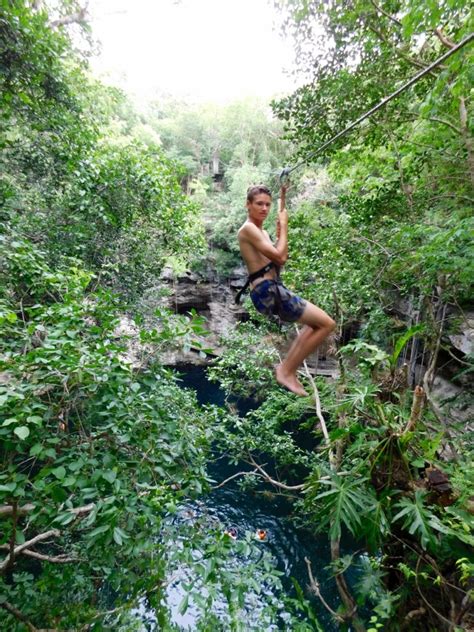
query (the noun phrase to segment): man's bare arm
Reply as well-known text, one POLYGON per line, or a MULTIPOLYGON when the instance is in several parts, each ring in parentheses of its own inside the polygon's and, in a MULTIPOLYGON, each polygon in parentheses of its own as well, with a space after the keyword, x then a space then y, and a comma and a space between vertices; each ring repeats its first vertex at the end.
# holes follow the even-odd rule
POLYGON ((286 261, 288 258, 288 243, 287 239, 288 229, 288 214, 286 208, 286 193, 289 185, 282 185, 280 191, 279 210, 277 220, 277 228, 276 233, 277 239, 276 248, 278 249, 282 242, 282 234, 284 238, 283 243, 283 255, 286 261))
POLYGON ((280 223, 280 233, 277 245, 273 246, 270 241, 265 238, 263 234, 255 225, 248 223, 241 229, 240 238, 245 240, 253 246, 256 250, 269 259, 279 267, 283 266, 286 262, 288 257, 287 234, 287 223, 284 221, 280 223))

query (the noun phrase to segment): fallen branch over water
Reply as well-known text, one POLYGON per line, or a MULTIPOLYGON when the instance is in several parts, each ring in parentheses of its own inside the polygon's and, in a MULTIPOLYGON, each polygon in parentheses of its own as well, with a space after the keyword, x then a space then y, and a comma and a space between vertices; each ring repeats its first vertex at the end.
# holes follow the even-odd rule
POLYGON ((276 487, 288 491, 294 491, 303 490, 305 486, 304 484, 294 485, 293 486, 282 483, 274 479, 258 464, 256 462, 250 454, 249 459, 251 463, 258 471, 261 474, 262 478, 276 487))
POLYGON ((253 475, 258 474, 256 467, 253 471, 241 471, 229 477, 217 485, 213 486, 212 489, 218 489, 222 487, 232 480, 241 476, 253 475))

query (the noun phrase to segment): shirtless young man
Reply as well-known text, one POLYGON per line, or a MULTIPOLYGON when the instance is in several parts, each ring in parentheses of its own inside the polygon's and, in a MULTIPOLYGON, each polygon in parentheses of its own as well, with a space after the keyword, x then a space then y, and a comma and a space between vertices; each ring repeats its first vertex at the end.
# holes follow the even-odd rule
POLYGON ((259 312, 268 316, 276 314, 283 320, 289 322, 298 322, 305 325, 292 344, 285 359, 275 369, 277 381, 297 395, 306 396, 307 394, 297 377, 297 369, 306 357, 315 350, 318 346, 335 328, 335 322, 322 310, 311 303, 299 297, 283 286, 278 277, 280 268, 285 264, 288 258, 288 215, 285 205, 286 187, 282 187, 280 205, 277 222, 277 243, 273 245, 267 232, 263 228, 263 224, 269 213, 272 201, 270 189, 262 185, 250 187, 247 192, 247 200, 248 218, 238 232, 240 251, 248 269, 251 291, 250 296, 254 305, 259 312))

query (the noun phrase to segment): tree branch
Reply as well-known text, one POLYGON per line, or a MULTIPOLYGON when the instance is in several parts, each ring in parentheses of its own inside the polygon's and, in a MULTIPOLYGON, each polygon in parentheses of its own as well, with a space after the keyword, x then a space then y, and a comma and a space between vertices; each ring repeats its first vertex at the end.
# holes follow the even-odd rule
POLYGON ((229 477, 217 485, 213 486, 212 489, 219 489, 232 480, 240 476, 244 476, 258 473, 256 468, 252 471, 241 471, 229 477))
MULTIPOLYGON (((14 558, 20 554, 23 550, 28 549, 33 546, 39 542, 47 539, 50 537, 57 537, 60 535, 60 531, 56 529, 53 529, 36 536, 30 540, 14 548, 13 553, 14 558)), ((3 573, 9 567, 10 563, 10 554, 0 565, 0 573, 3 573)))
MULTIPOLYGON (((51 556, 42 554, 28 549, 24 549, 20 554, 28 556, 42 561, 46 561, 58 564, 75 562, 80 561, 79 558, 75 558, 65 555, 51 556)), ((0 550, 8 550, 9 546, 6 544, 2 544, 4 545, 0 545, 0 550)))
POLYGON ((456 628, 456 623, 446 618, 433 607, 426 598, 422 592, 420 588, 418 579, 419 571, 419 567, 422 557, 420 556, 417 561, 415 573, 415 582, 417 590, 420 596, 425 604, 440 620, 449 625, 449 630, 456 628))
MULTIPOLYGON (((428 64, 422 63, 403 52, 398 48, 380 31, 373 26, 369 24, 369 29, 394 50, 395 53, 410 64, 418 68, 423 69, 427 68, 428 64)), ((434 77, 439 76, 432 70, 427 73, 434 77)), ((443 66, 439 66, 439 68, 446 68, 443 66)))
MULTIPOLYGON (((75 508, 71 508, 67 510, 76 515, 84 514, 89 512, 95 507, 95 503, 90 503, 90 504, 82 506, 75 508)), ((28 503, 17 508, 17 515, 22 516, 26 515, 30 513, 35 509, 36 505, 28 503)), ((13 515, 13 505, 0 505, 0 519, 3 518, 9 517, 13 515)))
MULTIPOLYGON (((406 119, 404 120, 407 122, 417 120, 423 120, 442 124, 449 127, 459 135, 462 135, 462 129, 457 127, 455 124, 447 120, 434 116, 419 116, 418 114, 409 112, 405 112, 406 119)), ((411 142, 411 144, 416 144, 408 140, 407 142, 411 142)))
POLYGON ((317 579, 314 578, 312 571, 311 561, 306 557, 303 558, 306 564, 310 584, 310 588, 314 594, 318 597, 322 604, 331 615, 340 623, 344 623, 344 619, 337 612, 333 610, 325 600, 320 591, 320 585, 317 579))
POLYGON ((94 509, 96 505, 94 504, 96 503, 90 503, 90 504, 74 508, 72 508, 68 509, 68 511, 78 516, 82 514, 88 513, 94 509))
POLYGON ((87 4, 81 8, 75 13, 61 17, 48 23, 51 28, 56 28, 70 24, 76 23, 80 24, 85 22, 85 20, 87 9, 87 4))
POLYGON ((356 241, 358 241, 362 240, 375 245, 381 249, 387 256, 387 257, 391 257, 393 256, 388 249, 378 242, 362 235, 356 235, 358 236, 352 238, 356 241))
POLYGON ((280 482, 274 479, 258 464, 255 461, 251 455, 249 455, 249 459, 251 463, 260 473, 265 480, 270 483, 276 487, 289 491, 298 491, 304 489, 305 485, 303 484, 291 486, 280 482))
POLYGON ((8 612, 14 616, 17 619, 26 625, 27 628, 32 632, 39 632, 39 629, 34 626, 26 617, 23 613, 16 608, 10 603, 7 601, 3 601, 5 602, 0 602, 0 607, 4 608, 8 612))
POLYGON ((426 614, 426 610, 422 605, 420 608, 410 611, 405 617, 403 621, 401 626, 401 630, 408 628, 413 625, 413 619, 422 617, 426 614))
POLYGON ((431 116, 429 117, 421 117, 425 120, 427 120, 431 122, 436 122, 444 125, 449 127, 458 134, 462 134, 462 130, 455 125, 449 121, 440 118, 435 116, 431 116))
POLYGON ((450 49, 454 48, 456 44, 445 35, 444 34, 440 28, 435 28, 433 31, 434 33, 442 43, 445 46, 450 49))
MULTIPOLYGON (((445 303, 442 308, 442 313, 437 332, 437 336, 428 368, 423 378, 423 386, 428 399, 430 401, 430 391, 434 378, 437 360, 441 344, 441 340, 444 327, 444 322, 447 306, 445 303)), ((436 323, 437 317, 433 315, 433 324, 436 331, 436 323)))
POLYGON ((18 502, 14 501, 12 505, 12 529, 10 537, 10 541, 8 545, 9 556, 6 562, 7 564, 7 568, 12 568, 14 564, 15 554, 15 546, 18 516, 17 510, 18 502))
MULTIPOLYGON (((17 516, 23 516, 29 513, 35 509, 35 505, 30 503, 25 504, 25 505, 17 507, 17 516)), ((14 505, 0 505, 0 518, 8 517, 13 515, 14 511, 14 505)))
MULTIPOLYGON (((357 615, 357 605, 351 593, 343 572, 335 574, 335 579, 339 594, 346 609, 346 612, 344 616, 345 620, 351 621, 355 631, 358 632, 366 632, 366 629, 364 625, 357 615)), ((336 539, 331 539, 330 543, 331 557, 332 562, 334 563, 340 560, 340 538, 336 539)))
POLYGON ((400 27, 402 27, 403 26, 402 22, 398 20, 398 19, 391 15, 387 12, 381 7, 374 2, 374 0, 370 0, 372 5, 373 5, 376 10, 381 13, 391 21, 400 27))
POLYGON ((474 143, 468 127, 468 114, 464 97, 460 96, 459 111, 461 127, 460 131, 462 135, 467 152, 468 166, 472 185, 474 185, 474 143))
MULTIPOLYGON (((329 461, 332 469, 335 470, 336 466, 335 458, 326 424, 321 409, 321 404, 318 390, 315 381, 309 371, 306 360, 304 360, 303 365, 307 376, 313 389, 315 406, 315 410, 326 445, 329 451, 329 461)), ((296 330, 299 336, 299 331, 297 325, 295 325, 296 330)))

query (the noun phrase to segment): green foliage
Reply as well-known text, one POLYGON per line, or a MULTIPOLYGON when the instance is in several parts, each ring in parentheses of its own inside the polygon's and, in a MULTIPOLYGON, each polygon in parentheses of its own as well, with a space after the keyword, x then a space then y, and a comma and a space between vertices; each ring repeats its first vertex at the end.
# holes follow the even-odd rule
MULTIPOLYGON (((2 594, 36 625, 53 625, 58 616, 66 627, 78 627, 88 622, 103 621, 105 625, 135 625, 131 610, 146 597, 164 629, 171 629, 166 594, 162 587, 173 574, 186 568, 193 578, 179 609, 184 614, 189 598, 201 614, 196 616, 197 625, 203 625, 216 602, 228 604, 225 613, 211 615, 222 629, 257 629, 272 624, 279 608, 276 597, 268 597, 268 606, 263 605, 265 595, 282 590, 271 557, 248 539, 234 543, 204 523, 191 530, 185 524, 178 538, 173 517, 186 499, 198 496, 207 488, 206 463, 219 416, 199 410, 191 391, 178 388, 174 376, 155 361, 135 368, 127 358, 126 339, 118 340, 116 332, 120 305, 106 291, 85 292, 94 276, 77 267, 77 262, 64 258, 53 272, 39 248, 19 235, 2 239, 3 284, 2 311, 7 328, 1 366, 0 402, 3 424, 0 428, 3 464, 0 479, 0 505, 32 506, 26 517, 3 519, 2 543, 21 543, 56 528, 48 553, 54 557, 64 553, 74 564, 47 564, 36 575, 21 572, 29 567, 20 557, 14 566, 18 567, 8 582, 2 580, 2 594), (120 607, 112 616, 105 596, 97 601, 97 593, 111 591, 120 607), (262 611, 251 609, 253 591, 261 595, 262 611), (246 559, 244 577, 242 559, 246 559)), ((162 313, 163 326, 140 335, 150 357, 150 344, 157 350, 177 340, 181 343, 201 325, 184 321, 173 330, 162 313)))
POLYGON ((133 299, 144 288, 152 286, 164 263, 172 256, 186 260, 202 250, 204 241, 203 226, 195 207, 181 192, 178 167, 165 158, 158 144, 149 138, 146 145, 134 136, 138 125, 124 96, 89 79, 73 53, 66 37, 50 30, 47 12, 31 14, 22 2, 6 11, 1 27, 7 48, 14 41, 14 49, 5 48, 0 77, 3 89, 1 144, 0 208, 3 218, 13 222, 25 233, 42 244, 52 263, 62 254, 79 257, 87 267, 106 276, 110 286, 133 299))
MULTIPOLYGON (((191 391, 179 388, 174 375, 159 364, 162 350, 188 344, 197 332, 202 333, 202 319, 155 313, 153 328, 141 331, 136 323, 125 336, 120 326, 125 304, 132 310, 133 300, 155 281, 165 261, 183 262, 202 251, 203 229, 196 205, 183 195, 178 181, 183 170, 163 155, 156 132, 144 125, 121 93, 89 79, 65 32, 54 31, 49 24, 52 14, 23 2, 3 3, 0 21, 0 213, 2 217, 0 315, 2 338, 0 361, 0 503, 2 510, 0 589, 0 620, 4 629, 45 628, 141 629, 143 624, 136 606, 147 602, 161 629, 174 630, 165 588, 176 570, 187 566, 209 590, 204 600, 196 589, 192 596, 202 613, 197 618, 197 629, 243 629, 241 606, 251 602, 251 589, 261 593, 262 610, 248 614, 253 629, 273 626, 281 606, 275 596, 265 602, 266 589, 282 590, 270 555, 259 560, 249 542, 237 545, 237 554, 221 536, 208 528, 183 532, 182 547, 170 525, 183 503, 204 493, 208 486, 206 467, 220 415, 199 408, 191 391), (33 540, 40 559, 32 560, 20 552, 11 556, 10 549, 33 540), (248 582, 241 572, 240 557, 246 557, 248 582), (262 585, 249 587, 258 575, 262 585), (206 568, 195 552, 206 558, 206 568)), ((56 18, 79 6, 74 0, 55 5, 56 18)))
POLYGON ((368 480, 362 478, 354 479, 347 477, 343 478, 335 474, 331 474, 329 480, 321 479, 319 484, 328 487, 324 492, 309 487, 307 499, 313 501, 316 506, 315 511, 321 511, 321 516, 317 526, 318 530, 324 530, 328 528, 332 539, 339 539, 341 535, 341 528, 343 524, 353 535, 361 534, 363 521, 376 509, 376 499, 370 488, 364 485, 368 480))
POLYGON ((394 507, 401 509, 393 518, 394 522, 405 517, 403 526, 408 529, 411 534, 417 533, 424 548, 433 543, 434 539, 432 524, 434 516, 431 512, 427 510, 423 503, 423 499, 425 495, 421 490, 417 490, 413 499, 411 498, 402 498, 394 507))
POLYGON ((277 363, 278 358, 274 348, 263 339, 262 333, 256 330, 251 324, 242 323, 225 338, 226 352, 222 359, 209 369, 208 374, 210 381, 218 381, 227 392, 240 396, 250 397, 261 395, 267 390, 272 379, 273 365, 277 363))
MULTIPOLYGON (((416 604, 416 582, 426 581, 423 591, 437 590, 441 582, 432 584, 432 570, 417 571, 418 555, 412 552, 427 549, 436 560, 445 578, 457 585, 459 579, 452 574, 455 560, 463 558, 472 542, 472 522, 464 509, 466 498, 457 491, 472 487, 468 455, 458 464, 439 463, 437 455, 443 440, 443 430, 433 435, 433 418, 428 431, 421 422, 410 432, 406 431, 411 412, 411 396, 402 392, 395 402, 384 401, 382 387, 373 381, 374 372, 390 371, 400 351, 410 338, 422 330, 415 327, 396 337, 392 354, 358 339, 344 348, 344 358, 360 355, 365 370, 360 370, 361 365, 344 359, 345 373, 343 382, 317 381, 333 451, 341 449, 337 471, 328 466, 328 451, 319 440, 318 424, 309 402, 281 392, 269 379, 265 398, 258 408, 240 419, 232 415, 221 419, 225 429, 216 435, 218 443, 236 464, 239 460, 262 462, 271 463, 271 475, 286 486, 279 493, 287 493, 292 502, 294 522, 313 532, 327 533, 332 542, 337 542, 348 533, 377 557, 356 561, 356 555, 341 556, 331 564, 334 574, 344 573, 352 566, 357 567, 358 580, 355 586, 358 603, 372 613, 370 622, 374 628, 395 626, 407 604, 416 604), (419 473, 427 462, 448 471, 459 498, 455 503, 445 508, 436 504, 437 497, 419 473), (388 582, 396 581, 391 570, 391 555, 401 555, 405 561, 405 580, 394 590, 387 587, 388 582), (309 430, 315 441, 303 440, 309 430), (300 496, 297 484, 304 485, 300 496)), ((244 337, 233 336, 230 343, 232 364, 224 354, 213 369, 214 377, 225 384, 229 393, 241 393, 243 380, 251 390, 255 374, 255 349, 249 351, 248 343, 256 344, 259 333, 254 333, 255 323, 246 323, 244 337), (239 362, 239 374, 228 374, 239 362)), ((263 480, 252 478, 252 488, 263 480)), ((261 380, 265 369, 260 366, 261 380)))
MULTIPOLYGON (((207 463, 217 446, 233 462, 267 462, 243 480, 249 490, 272 480, 291 501, 293 521, 310 531, 326 531, 333 546, 332 570, 337 576, 358 564, 354 593, 371 629, 393 629, 420 605, 420 593, 451 617, 461 610, 471 569, 472 517, 467 509, 472 493, 472 460, 465 438, 450 427, 450 449, 458 455, 455 462, 438 462, 447 431, 429 411, 411 425, 411 393, 386 389, 408 344, 421 337, 428 351, 438 338, 429 299, 435 289, 445 303, 461 304, 469 299, 472 280, 472 155, 467 48, 325 154, 328 164, 297 173, 290 201, 290 254, 284 281, 362 334, 339 353, 344 370, 341 381, 317 380, 331 448, 323 441, 311 401, 293 397, 275 385, 276 334, 250 307, 251 321, 238 327, 225 342, 227 351, 209 371, 230 395, 259 397, 262 405, 242 418, 214 407, 199 409, 192 393, 178 388, 175 377, 159 364, 161 351, 177 345, 186 347, 204 325, 199 317, 183 318, 157 311, 151 327, 126 336, 117 328, 124 309, 154 284, 164 263, 208 267, 216 262, 221 274, 239 262, 235 232, 244 219, 245 190, 251 182, 268 181, 288 158, 278 138, 281 123, 270 121, 264 105, 244 102, 220 108, 159 101, 146 116, 137 114, 124 95, 89 79, 66 34, 49 28, 50 13, 24 1, 3 3, 0 23, 0 191, 2 278, 0 301, 2 344, 0 375, 0 493, 3 557, 0 606, 2 621, 10 630, 24 626, 3 604, 11 603, 37 628, 142 629, 136 606, 146 603, 161 630, 178 630, 171 620, 167 588, 177 577, 184 594, 178 612, 196 611, 196 630, 322 629, 302 589, 295 584, 296 598, 280 599, 281 583, 272 558, 248 537, 235 543, 204 519, 179 527, 176 518, 182 507, 208 490, 207 463), (421 474, 427 463, 446 472, 453 490, 441 496, 421 474), (11 548, 45 535, 35 548, 53 559, 41 561, 10 555, 11 548), (346 532, 376 557, 333 554, 346 532), (400 320, 400 300, 421 305, 417 321, 400 320), (219 157, 222 183, 212 183, 210 162, 219 157), (204 224, 211 247, 204 259, 204 224)), ((420 3, 414 0, 342 3, 295 0, 283 3, 287 27, 296 37, 300 60, 312 81, 273 106, 303 158, 444 51, 443 38, 458 41, 472 29, 472 17, 462 3, 420 3), (322 36, 327 46, 311 47, 322 36)), ((437 629, 437 615, 430 610, 421 625, 437 629)), ((74 0, 56 6, 56 16, 78 7, 74 0)))
MULTIPOLYGON (((273 187, 276 183, 276 176, 285 161, 285 148, 279 141, 280 124, 269 117, 267 104, 253 100, 239 101, 223 107, 206 104, 198 106, 166 100, 152 104, 146 119, 160 137, 167 156, 179 162, 183 169, 182 180, 193 200, 202 206, 207 234, 211 248, 211 262, 220 275, 225 277, 241 262, 235 234, 246 217, 245 202, 247 189, 250 184, 264 182, 273 187), (222 181, 213 183, 215 160, 218 165, 218 176, 222 181)), ((199 267, 199 260, 194 264, 199 267)), ((209 254, 206 260, 209 264, 209 254)))
MULTIPOLYGON (((345 337, 361 333, 339 352, 344 371, 340 383, 319 385, 333 456, 328 468, 328 447, 301 446, 288 426, 301 422, 301 409, 290 406, 267 384, 267 400, 245 419, 235 421, 226 450, 237 459, 249 455, 275 463, 275 468, 293 498, 296 481, 303 485, 303 492, 293 505, 296 521, 312 530, 326 530, 334 543, 346 530, 375 552, 382 553, 380 564, 367 566, 357 588, 360 603, 371 610, 370 629, 395 629, 409 611, 420 607, 419 590, 433 603, 446 604, 450 598, 462 610, 459 577, 452 570, 471 540, 465 488, 472 492, 468 448, 461 434, 451 427, 460 463, 438 461, 446 441, 445 427, 426 409, 421 420, 411 419, 412 394, 407 391, 400 360, 423 345, 424 358, 436 347, 440 331, 435 316, 440 305, 468 306, 472 292, 472 232, 473 166, 469 63, 473 48, 467 47, 347 136, 314 159, 315 150, 444 52, 472 31, 472 16, 464 3, 375 2, 333 3, 294 0, 274 3, 281 9, 284 29, 295 38, 298 70, 308 82, 273 106, 296 150, 292 163, 307 158, 317 163, 294 172, 293 196, 290 200, 289 244, 290 258, 284 270, 284 281, 339 319, 345 337), (421 473, 427 463, 446 472, 455 490, 441 495, 421 473), (389 568, 398 555, 405 561, 405 581, 389 568), (425 550, 437 563, 426 563, 425 550)), ((231 392, 246 379, 248 387, 266 378, 267 363, 261 365, 243 340, 233 339, 230 356, 219 361, 213 373, 231 392)), ((431 611, 417 629, 436 628, 440 621, 431 611)), ((333 571, 345 573, 342 556, 333 571)), ((246 338, 258 343, 251 324, 246 338)), ((453 617, 448 607, 442 616, 453 617)))
MULTIPOLYGON (((326 310, 332 311, 334 294, 344 319, 370 319, 371 311, 390 310, 399 296, 429 296, 435 286, 442 286, 445 300, 464 303, 471 295, 472 263, 472 220, 469 209, 472 205, 472 143, 470 139, 469 64, 472 48, 466 47, 427 79, 419 83, 341 141, 328 148, 318 160, 330 161, 327 171, 334 182, 332 194, 328 189, 323 199, 308 187, 307 176, 300 177, 298 204, 290 223, 291 278, 298 289, 306 288, 326 310)), ((296 40, 299 70, 309 72, 311 81, 287 98, 273 104, 275 112, 285 123, 287 137, 298 145, 298 156, 307 156, 444 51, 443 38, 457 42, 472 30, 472 17, 463 3, 425 4, 413 0, 373 3, 361 0, 350 6, 294 0, 288 3, 276 3, 281 9, 285 28, 296 40), (433 23, 442 29, 435 34, 433 23)), ((380 340, 396 333, 388 321, 382 331, 366 326, 365 335, 380 340)))
MULTIPOLYGON (((84 293, 92 277, 67 260, 53 272, 38 248, 19 236, 3 241, 4 313, 18 316, 9 318, 2 358, 1 408, 4 421, 0 429, 3 462, 0 492, 1 504, 31 503, 34 507, 26 522, 6 520, 3 542, 9 542, 13 534, 19 543, 51 528, 58 529, 53 548, 77 559, 74 577, 66 566, 31 579, 31 590, 37 591, 43 582, 49 598, 32 601, 27 591, 18 604, 37 622, 53 621, 60 605, 68 595, 71 624, 86 620, 96 590, 88 571, 94 568, 95 582, 106 584, 132 601, 158 582, 161 570, 150 573, 151 559, 160 547, 149 534, 159 532, 162 516, 173 509, 180 498, 200 492, 205 484, 204 451, 212 433, 189 393, 177 388, 172 376, 156 365, 137 372, 126 360, 123 345, 115 337, 118 304, 106 292, 84 293), (74 509, 90 506, 80 516, 74 509), (61 598, 65 584, 71 587, 61 598), (141 568, 148 571, 143 581, 141 568)), ((4 586, 6 594, 17 600, 16 583, 4 586)))

